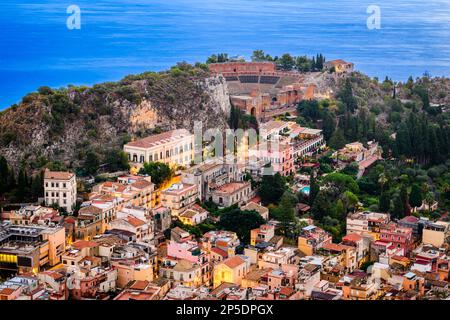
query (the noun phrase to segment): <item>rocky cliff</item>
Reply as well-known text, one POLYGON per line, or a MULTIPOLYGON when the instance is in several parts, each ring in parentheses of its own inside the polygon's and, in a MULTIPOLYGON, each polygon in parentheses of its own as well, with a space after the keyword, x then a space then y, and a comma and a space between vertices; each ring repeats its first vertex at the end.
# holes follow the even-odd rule
POLYGON ((192 130, 195 121, 202 121, 204 128, 225 128, 231 107, 225 79, 221 76, 213 77, 198 71, 178 69, 160 73, 147 73, 140 75, 127 77, 120 82, 99 84, 92 87, 71 87, 55 90, 45 87, 24 97, 20 104, 12 106, 0 114, 0 152, 13 167, 17 168, 21 161, 25 161, 32 167, 38 167, 48 160, 59 162, 69 168, 76 168, 83 164, 88 153, 95 153, 100 162, 104 161, 107 152, 111 150, 120 150, 124 143, 132 139, 175 128, 186 128, 192 130))

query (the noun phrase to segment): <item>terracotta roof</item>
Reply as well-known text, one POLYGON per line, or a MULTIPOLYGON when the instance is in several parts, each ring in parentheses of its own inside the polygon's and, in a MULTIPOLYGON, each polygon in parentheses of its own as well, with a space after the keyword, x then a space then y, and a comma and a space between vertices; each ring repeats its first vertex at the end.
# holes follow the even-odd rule
POLYGON ((352 234, 349 234, 343 237, 342 240, 345 241, 356 242, 361 240, 362 239, 362 235, 361 237, 360 235, 355 233, 350 233, 352 234))
POLYGON ((325 62, 325 64, 331 65, 335 66, 341 64, 347 64, 350 62, 347 62, 341 59, 336 59, 338 60, 333 60, 325 62))
POLYGON ((74 175, 73 173, 69 172, 55 171, 51 171, 47 169, 46 169, 44 173, 44 179, 64 180, 68 180, 72 178, 74 175))
POLYGON ((265 207, 258 204, 254 202, 249 202, 249 203, 242 207, 241 209, 244 210, 250 210, 248 211, 254 210, 261 214, 264 213, 266 213, 268 210, 269 209, 265 207))
POLYGON ((77 249, 81 249, 91 247, 95 247, 99 245, 96 242, 92 241, 78 240, 72 244, 72 248, 73 247, 77 249))
POLYGON ((192 218, 196 215, 200 213, 199 212, 189 209, 187 209, 187 210, 180 214, 180 217, 188 218, 192 218))
POLYGON ((133 216, 129 215, 128 217, 127 215, 127 219, 128 223, 129 223, 134 227, 139 227, 146 224, 145 222, 133 216))
POLYGON ((87 206, 80 208, 79 213, 79 215, 86 215, 93 214, 98 215, 96 214, 101 214, 103 210, 96 206, 91 205, 87 206))
POLYGON ((227 258, 228 257, 228 253, 221 249, 216 247, 214 247, 210 250, 213 252, 220 255, 224 258, 227 258))
POLYGON ((136 280, 130 287, 130 289, 137 290, 144 290, 149 284, 149 282, 148 281, 136 280))
POLYGON ((248 183, 245 183, 233 182, 231 183, 230 183, 223 185, 214 191, 214 192, 225 193, 233 193, 243 188, 248 186, 248 183))
POLYGON ((246 262, 242 259, 242 258, 238 256, 234 256, 234 257, 229 258, 223 261, 224 264, 230 268, 233 269, 241 265, 246 262))
POLYGON ((11 288, 2 288, 4 289, 0 290, 0 294, 4 295, 8 295, 12 294, 15 290, 11 288))
POLYGON ((146 188, 152 185, 152 183, 146 180, 140 180, 135 182, 134 183, 130 185, 135 188, 142 189, 146 188))
POLYGON ((76 220, 74 218, 70 217, 66 217, 65 219, 64 217, 64 222, 67 223, 71 224, 75 224, 76 220))
POLYGON ((413 216, 407 216, 403 218, 398 222, 406 222, 415 223, 419 221, 419 219, 417 217, 413 216))
POLYGON ((391 259, 404 262, 408 263, 411 261, 407 258, 408 257, 395 255, 391 257, 393 258, 391 259))
POLYGON ((256 203, 257 204, 261 203, 262 200, 260 196, 257 195, 251 199, 250 198, 250 202, 256 203))
POLYGON ((310 206, 304 203, 298 203, 297 206, 298 210, 302 211, 306 211, 310 210, 310 206))
POLYGON ((279 293, 282 295, 284 295, 288 297, 294 294, 294 290, 292 288, 288 287, 281 287, 279 293))
POLYGON ((338 251, 342 251, 349 248, 353 248, 352 247, 340 244, 331 243, 327 243, 323 245, 323 247, 325 250, 338 251))
POLYGON ((207 210, 203 208, 203 207, 196 203, 195 203, 189 208, 191 209, 199 212, 203 212, 207 211, 207 210))
POLYGON ((61 278, 65 276, 59 272, 51 271, 45 271, 40 273, 43 274, 47 275, 51 277, 55 280, 61 279, 61 278))
POLYGON ((191 134, 185 129, 181 129, 179 130, 174 130, 151 136, 131 142, 125 145, 125 147, 150 148, 159 145, 172 141, 178 140, 191 134))

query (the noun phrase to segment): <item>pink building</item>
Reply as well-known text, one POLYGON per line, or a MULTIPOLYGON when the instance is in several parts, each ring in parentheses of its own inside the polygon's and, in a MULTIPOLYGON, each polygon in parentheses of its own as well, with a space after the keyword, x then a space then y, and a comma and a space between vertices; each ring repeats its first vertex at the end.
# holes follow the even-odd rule
POLYGON ((262 160, 267 163, 270 163, 275 173, 279 173, 283 176, 287 176, 294 173, 294 150, 292 145, 288 143, 284 142, 276 144, 276 143, 269 142, 266 146, 262 144, 258 145, 258 150, 251 150, 251 156, 257 156, 257 158, 262 160))
POLYGON ((405 256, 413 249, 413 242, 412 229, 410 228, 399 227, 396 223, 390 223, 384 226, 380 230, 380 241, 387 242, 391 242, 395 247, 403 249, 405 256))
POLYGON ((206 262, 207 258, 206 254, 202 251, 197 242, 193 241, 181 242, 170 241, 167 247, 167 256, 173 258, 186 260, 193 263, 197 263, 202 264, 206 262))

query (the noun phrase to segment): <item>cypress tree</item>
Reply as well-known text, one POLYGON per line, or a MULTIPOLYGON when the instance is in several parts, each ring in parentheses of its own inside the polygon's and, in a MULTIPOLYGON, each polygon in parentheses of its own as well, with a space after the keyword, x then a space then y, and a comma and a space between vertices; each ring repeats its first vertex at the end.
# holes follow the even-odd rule
POLYGON ((379 199, 379 210, 382 212, 386 212, 390 211, 390 196, 388 192, 387 191, 383 191, 379 199))
POLYGON ((8 181, 9 171, 7 160, 2 156, 0 156, 0 193, 4 193, 7 189, 8 185, 8 181))
POLYGON ((409 198, 409 203, 411 207, 419 207, 422 205, 423 199, 422 191, 419 185, 418 184, 414 184, 412 187, 411 192, 409 198))

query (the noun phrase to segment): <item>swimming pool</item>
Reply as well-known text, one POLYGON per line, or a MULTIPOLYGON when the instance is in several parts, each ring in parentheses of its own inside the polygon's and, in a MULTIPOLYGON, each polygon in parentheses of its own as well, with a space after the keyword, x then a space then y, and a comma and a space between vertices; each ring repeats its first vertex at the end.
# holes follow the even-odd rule
POLYGON ((308 186, 304 186, 306 187, 301 188, 300 191, 301 192, 307 195, 309 195, 310 191, 310 187, 308 186))

